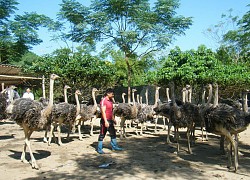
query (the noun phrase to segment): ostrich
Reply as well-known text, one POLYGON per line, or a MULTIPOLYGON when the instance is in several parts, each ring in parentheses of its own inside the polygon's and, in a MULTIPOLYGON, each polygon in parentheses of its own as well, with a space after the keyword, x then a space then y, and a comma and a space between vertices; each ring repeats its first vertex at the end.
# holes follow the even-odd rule
MULTIPOLYGON (((169 88, 166 89, 167 97, 167 102, 163 103, 158 102, 157 106, 154 109, 154 110, 156 114, 157 115, 161 115, 166 118, 169 119, 168 126, 168 132, 167 139, 167 143, 170 143, 170 132, 172 124, 171 120, 170 122, 170 117, 171 107, 172 103, 169 97, 169 88)), ((180 101, 177 101, 177 105, 181 105, 180 101)), ((156 124, 155 126, 155 133, 156 131, 156 124)), ((158 97, 157 98, 160 96, 158 95, 157 95, 158 97)), ((157 122, 157 117, 156 120, 157 122)))
POLYGON ((134 91, 135 93, 136 89, 132 89, 132 92, 133 104, 127 103, 120 103, 115 105, 114 108, 113 112, 114 116, 120 117, 121 118, 120 129, 120 138, 126 137, 125 131, 124 124, 127 119, 131 119, 132 120, 137 119, 138 113, 138 108, 137 108, 134 96, 134 91))
MULTIPOLYGON (((66 101, 58 104, 54 104, 52 109, 51 118, 52 123, 51 123, 50 127, 50 131, 49 136, 48 145, 51 145, 51 139, 53 134, 54 137, 53 131, 55 126, 57 126, 58 138, 58 143, 59 145, 63 145, 62 141, 61 140, 61 126, 62 124, 69 125, 68 135, 67 138, 69 138, 70 128, 71 130, 72 125, 74 122, 76 115, 76 106, 68 103, 67 93, 67 89, 71 88, 67 85, 65 85, 64 88, 64 100, 66 101)), ((46 143, 46 138, 47 132, 46 130, 44 140, 46 143)))
POLYGON ((184 88, 183 93, 183 98, 184 102, 182 105, 178 106, 175 99, 174 90, 174 83, 170 83, 171 85, 171 90, 172 98, 171 98, 173 103, 170 110, 170 121, 172 122, 176 132, 177 147, 177 151, 178 153, 180 148, 179 143, 179 128, 187 128, 187 134, 186 132, 188 144, 188 151, 191 155, 192 153, 192 151, 190 145, 190 132, 192 128, 193 124, 193 122, 191 116, 192 111, 193 113, 192 106, 191 107, 190 103, 186 104, 185 103, 186 88, 184 88))
POLYGON ((186 91, 182 93, 185 93, 185 97, 182 98, 185 99, 185 103, 183 105, 183 110, 185 114, 185 119, 187 123, 187 135, 188 139, 191 135, 191 142, 194 142, 195 144, 195 126, 198 124, 203 124, 201 123, 202 121, 200 115, 200 106, 199 106, 195 104, 191 103, 192 99, 192 87, 189 85, 185 85, 187 86, 183 89, 186 91))
POLYGON ((250 122, 250 114, 247 112, 246 107, 246 100, 244 96, 242 97, 243 99, 243 111, 236 108, 228 105, 226 104, 219 104, 218 101, 218 86, 215 82, 214 87, 215 85, 214 102, 212 108, 208 108, 204 115, 204 118, 207 132, 214 133, 214 134, 221 135, 225 136, 225 139, 228 144, 227 149, 228 162, 227 167, 230 168, 232 164, 232 156, 230 146, 232 146, 234 153, 234 171, 236 172, 238 168, 238 134, 246 129, 250 122), (236 140, 233 139, 233 135, 235 136, 236 140))
MULTIPOLYGON (((157 131, 157 124, 159 116, 162 116, 163 119, 164 129, 162 130, 166 129, 166 118, 169 119, 170 104, 169 93, 169 88, 166 88, 166 90, 167 102, 161 103, 159 100, 159 91, 160 87, 159 87, 157 88, 156 89, 155 100, 154 110, 156 114, 155 123, 155 134, 157 131), (158 105, 157 103, 158 101, 158 105)), ((170 125, 169 122, 168 125, 170 125)), ((170 130, 170 127, 169 128, 170 130)))
POLYGON ((98 106, 96 100, 96 92, 100 91, 94 87, 92 90, 92 97, 94 104, 95 105, 81 105, 80 109, 80 113, 78 114, 76 119, 75 124, 78 127, 79 139, 82 140, 81 130, 81 126, 85 121, 90 120, 90 124, 91 128, 90 133, 91 137, 93 134, 93 119, 94 121, 97 117, 98 111, 98 106))
MULTIPOLYGON (((115 117, 117 123, 116 126, 120 127, 121 119, 120 117, 116 116, 115 117)), ((126 93, 122 93, 122 101, 123 99, 122 103, 126 103, 125 97, 126 95, 126 93)), ((129 128, 131 128, 131 120, 128 124, 129 124, 129 128)), ((117 133, 118 132, 121 130, 117 129, 117 133)), ((115 107, 117 105, 114 104, 113 106, 115 107)), ((127 127, 127 123, 126 125, 125 123, 125 127, 127 127)))
POLYGON ((26 149, 27 146, 28 148, 30 153, 31 161, 32 168, 39 169, 39 166, 37 165, 35 157, 33 155, 31 148, 30 140, 31 134, 35 131, 41 130, 43 129, 51 123, 50 119, 51 111, 52 113, 53 101, 53 92, 54 80, 59 77, 53 73, 50 77, 50 94, 48 106, 44 107, 42 103, 26 98, 21 98, 16 100, 11 104, 7 107, 6 112, 10 115, 10 119, 14 120, 15 122, 23 128, 25 136, 25 142, 21 157, 21 161, 25 163, 29 163, 28 162, 25 157, 26 149))
MULTIPOLYGON (((201 134, 202 138, 202 141, 204 141, 204 132, 205 123, 203 118, 202 117, 201 112, 205 106, 205 100, 206 92, 206 88, 205 85, 202 89, 202 102, 199 106, 198 104, 198 114, 194 116, 196 116, 196 118, 194 120, 194 126, 193 128, 192 135, 195 141, 195 129, 198 124, 199 124, 201 129, 202 135, 201 134)), ((208 135, 206 130, 206 137, 205 139, 208 140, 208 135)))
POLYGON ((143 126, 142 124, 146 123, 145 122, 150 120, 151 122, 154 118, 155 113, 154 108, 158 107, 157 106, 157 102, 159 98, 159 91, 160 87, 156 87, 155 94, 155 101, 154 105, 148 105, 148 89, 146 89, 146 94, 145 92, 146 100, 146 104, 142 104, 141 107, 142 107, 140 113, 138 115, 138 120, 141 124, 141 128, 140 134, 142 135, 143 131, 142 133, 143 126))

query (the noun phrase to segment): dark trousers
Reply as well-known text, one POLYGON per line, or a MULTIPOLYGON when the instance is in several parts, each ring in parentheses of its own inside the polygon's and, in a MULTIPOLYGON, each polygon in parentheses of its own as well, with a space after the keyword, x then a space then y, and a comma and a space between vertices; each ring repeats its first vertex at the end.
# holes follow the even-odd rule
POLYGON ((99 136, 98 141, 103 141, 103 139, 104 139, 107 132, 108 131, 111 137, 111 139, 115 139, 116 137, 116 132, 114 127, 114 123, 113 120, 108 120, 109 125, 108 129, 106 126, 105 128, 105 123, 103 119, 101 119, 100 126, 100 132, 99 136))

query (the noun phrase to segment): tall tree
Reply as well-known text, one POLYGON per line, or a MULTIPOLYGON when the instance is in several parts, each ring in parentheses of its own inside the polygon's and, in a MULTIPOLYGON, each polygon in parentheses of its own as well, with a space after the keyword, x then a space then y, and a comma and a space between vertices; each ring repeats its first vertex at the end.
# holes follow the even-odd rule
MULTIPOLYGON (((250 53, 250 11, 249 11, 244 14, 242 18, 237 21, 237 29, 228 31, 223 37, 224 42, 229 46, 234 47, 235 47, 235 49, 238 53, 241 59, 245 61, 249 61, 250 53)), ((247 7, 250 7, 250 4, 248 4, 247 7)))
POLYGON ((48 17, 44 15, 40 15, 34 12, 29 13, 25 13, 22 15, 16 15, 14 14, 17 9, 16 5, 18 4, 16 0, 0 0, 0 63, 10 63, 17 64, 21 59, 22 55, 29 52, 27 51, 33 47, 31 46, 39 44, 43 41, 39 37, 37 32, 40 27, 45 27, 50 30, 54 30, 58 28, 59 24, 54 21, 48 17), (14 16, 12 21, 10 18, 12 13, 14 16))
POLYGON ((130 100, 130 91, 132 67, 135 61, 140 61, 144 56, 157 51, 162 50, 172 42, 175 36, 183 35, 185 30, 191 25, 191 18, 186 18, 176 14, 176 10, 180 5, 178 0, 157 0, 154 5, 154 7, 151 6, 148 0, 93 0, 91 6, 87 7, 74 0, 63 0, 63 3, 61 4, 60 17, 66 19, 74 25, 73 30, 67 35, 70 39, 76 42, 94 44, 99 41, 103 41, 107 42, 106 47, 111 48, 115 47, 123 52, 127 68, 128 94, 129 102, 130 100))

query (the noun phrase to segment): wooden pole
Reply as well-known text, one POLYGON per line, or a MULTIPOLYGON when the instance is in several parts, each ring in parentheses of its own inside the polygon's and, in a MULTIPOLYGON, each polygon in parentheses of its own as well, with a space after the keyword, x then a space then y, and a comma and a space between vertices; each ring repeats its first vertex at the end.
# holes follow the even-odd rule
POLYGON ((42 84, 43 98, 45 99, 46 98, 45 91, 45 78, 43 74, 42 80, 42 84))
POLYGON ((1 83, 2 87, 2 92, 4 89, 4 83, 1 83))

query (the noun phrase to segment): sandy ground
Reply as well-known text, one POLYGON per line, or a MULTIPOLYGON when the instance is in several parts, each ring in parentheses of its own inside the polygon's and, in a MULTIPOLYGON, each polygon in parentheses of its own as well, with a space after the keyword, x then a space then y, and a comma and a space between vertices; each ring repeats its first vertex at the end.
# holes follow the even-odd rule
POLYGON ((76 134, 72 134, 69 141, 66 140, 66 134, 63 132, 63 146, 58 146, 55 142, 50 146, 42 142, 44 131, 33 133, 31 142, 34 155, 40 168, 39 170, 32 169, 30 164, 25 164, 20 161, 20 158, 23 146, 23 130, 17 125, 10 121, 1 121, 0 124, 1 131, 0 136, 0 179, 8 180, 23 179, 27 180, 36 179, 131 179, 189 179, 233 179, 237 180, 244 179, 250 179, 250 128, 240 134, 240 139, 239 148, 241 155, 239 161, 239 169, 237 173, 229 171, 226 167, 226 156, 220 154, 219 147, 219 137, 209 133, 209 141, 202 142, 200 138, 200 130, 196 133, 198 138, 196 144, 192 147, 193 155, 188 154, 185 135, 183 130, 181 136, 181 150, 177 155, 176 150, 176 146, 174 143, 170 144, 166 144, 166 137, 167 131, 163 129, 162 125, 158 126, 159 132, 154 134, 154 124, 149 125, 143 136, 136 136, 134 129, 127 129, 128 138, 117 141, 125 150, 121 152, 114 152, 110 150, 110 138, 107 136, 104 143, 104 150, 106 154, 102 155, 97 154, 95 150, 99 131, 99 121, 95 122, 94 136, 89 136, 89 127, 88 122, 82 129, 84 136, 83 141, 79 141, 76 134), (116 162, 107 168, 100 168, 99 165, 111 162, 116 162))

